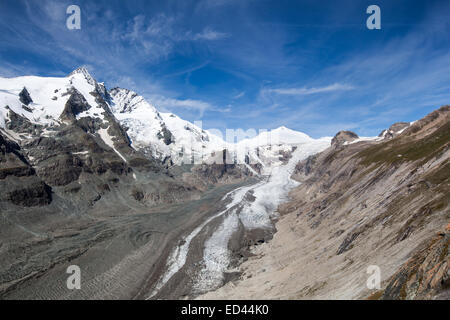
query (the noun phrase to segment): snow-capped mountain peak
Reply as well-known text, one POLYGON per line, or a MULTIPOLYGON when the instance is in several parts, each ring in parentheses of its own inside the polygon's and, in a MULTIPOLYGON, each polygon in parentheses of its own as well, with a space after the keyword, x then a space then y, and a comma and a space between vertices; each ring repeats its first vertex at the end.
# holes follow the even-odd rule
POLYGON ((95 86, 97 83, 97 82, 91 75, 87 69, 83 66, 81 67, 80 67, 71 72, 68 77, 75 76, 73 75, 81 74, 87 82, 91 85, 95 86))
POLYGON ((242 139, 238 144, 242 145, 246 145, 254 147, 259 146, 284 144, 289 145, 294 144, 298 144, 312 141, 313 139, 307 135, 301 132, 293 130, 283 126, 269 131, 265 130, 261 131, 258 135, 252 138, 242 139))

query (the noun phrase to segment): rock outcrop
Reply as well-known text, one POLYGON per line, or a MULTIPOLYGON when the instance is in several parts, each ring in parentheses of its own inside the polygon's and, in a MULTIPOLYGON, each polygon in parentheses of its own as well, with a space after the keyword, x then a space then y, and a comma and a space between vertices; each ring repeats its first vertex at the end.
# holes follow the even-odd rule
POLYGON ((348 143, 353 141, 359 138, 357 134, 351 131, 341 131, 336 134, 331 143, 333 147, 337 147, 343 145, 344 143, 348 143))
POLYGON ((387 140, 391 139, 402 133, 404 130, 410 126, 410 123, 404 122, 397 122, 389 127, 388 129, 382 131, 378 137, 387 140))
POLYGON ((20 102, 21 102, 26 106, 33 102, 33 101, 29 93, 25 87, 24 87, 20 93, 19 94, 20 102))
POLYGON ((0 202, 2 201, 13 204, 16 206, 28 207, 43 206, 50 204, 52 200, 51 188, 41 180, 21 152, 20 146, 16 143, 7 139, 0 134, 0 190, 2 190, 0 197, 0 202))
POLYGON ((68 94, 70 94, 70 97, 66 103, 63 111, 60 117, 63 120, 75 121, 77 115, 84 111, 88 111, 91 107, 88 103, 84 97, 77 89, 73 88, 68 94))
POLYGON ((386 288, 382 291, 376 293, 370 297, 376 297, 381 295, 381 299, 385 300, 404 299, 441 299, 450 300, 450 256, 448 251, 450 242, 450 223, 445 229, 438 233, 430 239, 419 245, 412 257, 405 263, 401 267, 388 281, 386 288))

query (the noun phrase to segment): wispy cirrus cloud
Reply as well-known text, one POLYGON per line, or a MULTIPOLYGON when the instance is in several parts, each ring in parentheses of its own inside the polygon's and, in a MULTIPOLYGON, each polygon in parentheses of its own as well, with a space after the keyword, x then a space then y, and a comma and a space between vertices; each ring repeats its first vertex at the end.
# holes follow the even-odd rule
POLYGON ((347 84, 334 83, 330 85, 322 87, 314 87, 306 88, 308 87, 294 88, 286 88, 268 89, 264 89, 268 91, 266 92, 274 93, 282 95, 308 95, 320 93, 324 93, 336 91, 346 91, 355 89, 355 87, 347 84))
POLYGON ((161 110, 167 112, 175 112, 182 110, 193 111, 199 113, 200 117, 203 116, 203 113, 208 110, 213 110, 218 108, 209 103, 201 100, 191 99, 183 99, 171 98, 160 95, 149 95, 147 98, 150 102, 157 106, 161 110))
POLYGON ((230 35, 227 33, 220 32, 216 31, 209 27, 207 27, 201 32, 194 34, 192 37, 193 40, 208 40, 210 41, 222 39, 229 37, 230 35))
POLYGON ((246 93, 247 92, 243 91, 233 96, 233 99, 239 99, 243 97, 246 93))
POLYGON ((191 30, 179 26, 179 22, 175 17, 164 14, 159 14, 153 17, 149 18, 141 14, 136 16, 127 23, 126 31, 121 34, 121 39, 140 48, 145 52, 147 56, 151 55, 154 59, 163 58, 167 58, 175 49, 176 45, 183 42, 198 41, 214 41, 230 37, 230 34, 218 31, 209 26, 205 27, 202 31, 196 33, 191 30))

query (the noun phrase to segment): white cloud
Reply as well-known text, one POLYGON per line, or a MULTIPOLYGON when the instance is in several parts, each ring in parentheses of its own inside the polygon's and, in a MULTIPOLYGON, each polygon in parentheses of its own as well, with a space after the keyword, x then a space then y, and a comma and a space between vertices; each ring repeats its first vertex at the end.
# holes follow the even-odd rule
POLYGON ((244 90, 243 92, 241 92, 234 96, 233 99, 238 99, 244 96, 246 93, 244 90))
POLYGON ((159 108, 165 110, 169 111, 173 111, 177 109, 186 109, 186 110, 199 112, 201 117, 205 111, 214 109, 214 106, 207 102, 199 100, 191 99, 178 99, 166 97, 159 95, 151 95, 148 99, 153 104, 159 108))
POLYGON ((201 32, 196 34, 191 38, 194 40, 208 40, 210 41, 217 40, 229 37, 229 34, 216 31, 211 29, 212 28, 207 27, 201 32))
POLYGON ((159 14, 149 19, 142 15, 135 16, 132 20, 128 21, 126 31, 121 35, 121 39, 129 42, 141 48, 150 59, 156 61, 160 58, 168 57, 173 51, 176 44, 185 41, 213 41, 225 38, 229 36, 228 34, 216 31, 209 27, 205 27, 200 33, 193 33, 191 30, 185 31, 184 26, 180 26, 175 18, 163 14, 159 14))
POLYGON ((197 10, 209 10, 217 8, 219 8, 230 5, 244 5, 249 1, 243 0, 200 0, 202 1, 197 1, 197 10))
POLYGON ((321 93, 336 91, 345 91, 352 90, 355 88, 354 87, 346 84, 342 84, 336 83, 331 85, 323 87, 319 87, 305 88, 306 87, 298 88, 288 88, 268 89, 269 93, 270 92, 283 95, 307 95, 321 93))

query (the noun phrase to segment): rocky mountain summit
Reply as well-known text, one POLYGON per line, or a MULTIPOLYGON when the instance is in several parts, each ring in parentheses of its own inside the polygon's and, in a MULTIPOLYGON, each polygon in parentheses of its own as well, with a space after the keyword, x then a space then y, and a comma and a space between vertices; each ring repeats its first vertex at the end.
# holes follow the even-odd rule
POLYGON ((412 124, 405 122, 397 122, 387 129, 382 131, 379 136, 381 138, 387 139, 391 139, 400 134, 407 128, 412 124))
POLYGON ((342 145, 345 143, 353 142, 359 138, 357 134, 351 131, 340 131, 333 137, 332 142, 331 141, 332 146, 337 147, 342 145))

